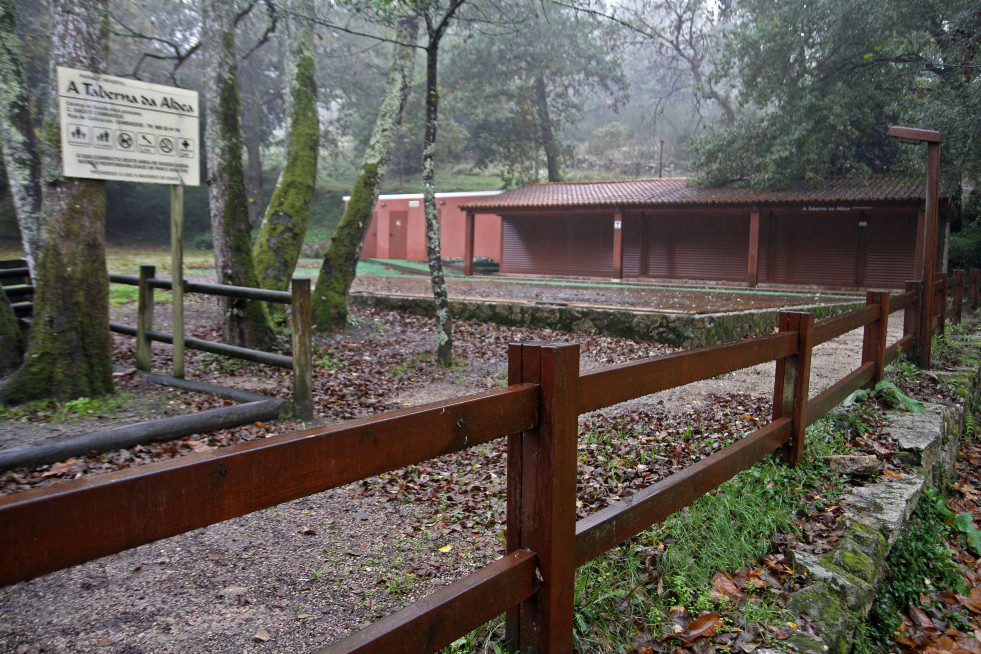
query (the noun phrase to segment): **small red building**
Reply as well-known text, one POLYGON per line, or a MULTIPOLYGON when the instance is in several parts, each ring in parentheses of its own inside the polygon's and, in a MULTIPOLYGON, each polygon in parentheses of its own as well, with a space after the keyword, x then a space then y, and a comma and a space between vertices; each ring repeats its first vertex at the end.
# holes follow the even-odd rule
MULTIPOLYGON (((363 245, 361 258, 417 260, 427 260, 427 239, 422 194, 379 195, 363 245)), ((499 195, 501 191, 436 193, 437 208, 441 229, 441 257, 446 258, 462 258, 464 254, 466 215, 459 207, 464 203, 499 195)), ((472 256, 486 257, 499 262, 501 250, 501 222, 498 216, 489 216, 481 220, 473 239, 474 245, 472 256)), ((344 197, 345 204, 350 197, 344 197)))
MULTIPOLYGON (((898 288, 908 280, 922 278, 925 182, 916 178, 886 175, 865 179, 832 177, 819 187, 805 186, 778 191, 737 188, 704 189, 689 185, 685 178, 601 182, 537 184, 462 204, 469 230, 464 266, 487 232, 487 222, 500 230, 501 273, 726 281, 755 286, 760 283, 898 288)), ((940 251, 946 246, 944 215, 950 206, 949 198, 941 198, 940 251)))

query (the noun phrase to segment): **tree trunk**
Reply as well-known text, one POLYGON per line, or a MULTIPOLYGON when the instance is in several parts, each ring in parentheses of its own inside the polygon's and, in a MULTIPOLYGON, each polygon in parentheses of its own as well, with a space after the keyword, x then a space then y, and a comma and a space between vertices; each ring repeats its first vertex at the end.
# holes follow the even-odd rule
POLYGON ((251 228, 257 228, 261 225, 264 212, 263 187, 264 182, 261 155, 261 135, 260 131, 257 101, 243 102, 242 124, 243 132, 243 144, 245 149, 247 162, 245 173, 246 189, 249 214, 249 223, 251 228))
POLYGON ((29 267, 35 273, 36 261, 41 249, 41 205, 40 158, 34 133, 28 95, 24 83, 24 69, 21 45, 16 30, 16 8, 13 0, 0 0, 0 144, 18 223, 29 267))
MULTIPOLYGON (((414 48, 396 44, 383 100, 362 165, 343 216, 334 234, 319 273, 313 297, 313 322, 317 329, 327 331, 338 331, 346 325, 348 310, 348 293, 354 278, 365 234, 370 224, 379 189, 392 156, 396 137, 403 118, 404 109, 410 90, 414 64, 414 48)), ((394 39, 399 43, 410 44, 415 42, 418 28, 417 20, 412 18, 400 22, 394 39)))
POLYGON ((21 365, 23 353, 23 340, 19 323, 7 296, 4 292, 0 289, 0 376, 5 375, 21 365))
POLYGON ((24 365, 0 388, 3 403, 12 403, 41 398, 54 397, 64 400, 112 392, 111 355, 108 322, 108 278, 105 261, 105 185, 103 181, 63 177, 62 172, 59 110, 55 66, 60 65, 101 73, 106 62, 109 31, 107 0, 53 0, 51 4, 52 20, 52 50, 51 83, 44 130, 42 173, 45 181, 42 205, 44 234, 35 283, 34 310, 24 365))
MULTIPOLYGON (((205 145, 207 157, 210 212, 218 283, 254 287, 259 286, 253 262, 247 203, 245 192, 240 123, 240 101, 237 83, 234 32, 235 4, 221 0, 202 0, 202 43, 206 46, 208 87, 212 93, 207 102, 205 145)), ((265 305, 260 302, 221 297, 223 339, 230 344, 259 349, 268 349, 274 344, 274 335, 265 305)))
POLYGON ((440 231, 435 194, 435 178, 434 155, 437 132, 438 106, 439 99, 437 82, 438 40, 427 48, 426 107, 426 122, 422 157, 424 210, 426 223, 427 243, 427 255, 435 304, 437 323, 437 348, 436 355, 438 363, 445 367, 452 365, 452 320, 448 299, 448 293, 442 267, 440 247, 440 231))
POLYGON ((265 213, 258 238, 253 249, 253 257, 262 288, 286 290, 289 286, 305 236, 315 188, 320 131, 317 110, 317 92, 314 72, 312 24, 304 16, 312 16, 314 12, 312 0, 292 0, 291 9, 297 16, 295 33, 290 32, 291 45, 289 58, 290 84, 289 120, 286 147, 286 159, 270 203, 265 213))
POLYGON ((543 74, 538 73, 535 80, 535 108, 539 124, 541 142, 546 158, 548 178, 548 182, 560 182, 558 146, 554 134, 549 110, 547 90, 543 74))

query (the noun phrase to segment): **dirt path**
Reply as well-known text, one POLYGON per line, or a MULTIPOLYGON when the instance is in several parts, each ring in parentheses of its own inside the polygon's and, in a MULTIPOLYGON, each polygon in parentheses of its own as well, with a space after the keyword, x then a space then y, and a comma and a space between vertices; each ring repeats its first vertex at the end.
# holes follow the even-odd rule
MULTIPOLYGON (((138 548, 0 590, 0 651, 30 654, 37 652, 308 652, 456 579, 502 553, 502 513, 503 455, 499 444, 424 471, 409 471, 380 480, 354 484, 138 548), (450 481, 457 475, 482 486, 474 492, 483 502, 462 495, 455 505, 450 481), (410 497, 397 490, 399 478, 435 490, 410 497)), ((506 377, 506 343, 510 340, 566 340, 570 335, 472 324, 457 325, 463 369, 443 372, 424 359, 432 338, 431 327, 415 318, 365 311, 355 315, 361 325, 346 336, 324 338, 315 350, 323 365, 317 411, 320 422, 479 391, 501 384, 506 377), (380 401, 372 401, 364 391, 355 409, 344 408, 359 373, 390 385, 380 401), (405 368, 393 374, 395 362, 405 368)), ((736 394, 766 401, 772 393, 772 363, 638 400, 608 410, 613 418, 650 410, 681 412, 710 407, 715 396, 736 394)), ((861 351, 860 330, 818 349, 812 364, 812 394, 856 367, 861 351)), ((664 352, 658 345, 581 334, 584 369, 664 352)), ((256 377, 256 371, 237 372, 229 377, 256 377)), ((893 320, 890 340, 897 338, 898 322, 893 320)))

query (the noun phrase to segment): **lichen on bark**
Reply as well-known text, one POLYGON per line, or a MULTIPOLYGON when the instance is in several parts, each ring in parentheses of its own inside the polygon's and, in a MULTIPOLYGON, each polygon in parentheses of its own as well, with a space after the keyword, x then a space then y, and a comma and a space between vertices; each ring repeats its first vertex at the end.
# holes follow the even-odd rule
MULTIPOLYGON (((222 284, 255 287, 259 285, 253 261, 245 186, 239 113, 240 104, 236 73, 237 67, 234 34, 235 5, 221 0, 203 0, 202 5, 202 41, 206 46, 208 76, 213 93, 207 100, 205 145, 207 153, 210 216, 218 281, 222 284)), ((270 349, 276 341, 267 309, 262 302, 222 297, 220 301, 223 317, 223 337, 228 343, 258 349, 270 349)))
POLYGON ((16 32, 16 8, 13 0, 0 0, 0 145, 24 248, 29 267, 34 274, 36 261, 41 249, 41 212, 40 159, 33 127, 29 96, 24 84, 24 66, 20 40, 16 32))
MULTIPOLYGON (((78 397, 103 395, 112 391, 111 356, 108 323, 108 277, 105 261, 105 185, 103 181, 63 177, 62 171, 57 85, 52 84, 49 91, 42 145, 42 177, 44 181, 42 204, 44 235, 42 249, 36 267, 34 306, 24 363, 0 388, 0 402, 13 403, 42 398, 74 399, 78 397)), ((57 64, 102 73, 106 60, 109 29, 107 0, 55 0, 51 3, 52 25, 51 79, 57 64)))
POLYGON ((426 122, 422 157, 423 179, 423 197, 427 239, 427 256, 436 311, 437 324, 436 328, 437 340, 436 359, 441 366, 450 367, 453 363, 452 319, 442 265, 440 246, 440 227, 435 195, 435 146, 437 133, 439 96, 438 89, 438 50, 440 41, 452 16, 464 0, 454 0, 436 29, 430 29, 428 45, 426 49, 427 59, 426 86, 426 122))
POLYGON ((315 328, 322 331, 335 331, 345 328, 348 312, 348 293, 354 278, 365 234, 370 224, 379 189, 392 154, 395 137, 401 124, 405 105, 408 97, 414 65, 413 48, 407 44, 415 43, 418 27, 415 18, 400 21, 395 36, 396 43, 383 100, 362 165, 343 216, 336 230, 319 272, 312 299, 312 318, 315 328))
MULTIPOLYGON (((290 115, 287 137, 286 160, 260 227, 260 232, 253 249, 253 258, 262 288, 287 290, 301 250, 306 231, 315 188, 319 141, 319 124, 317 112, 317 94, 314 70, 312 24, 303 18, 297 18, 297 28, 288 35, 294 45, 290 52, 290 115)), ((291 9, 296 16, 313 15, 313 0, 292 0, 291 9)))

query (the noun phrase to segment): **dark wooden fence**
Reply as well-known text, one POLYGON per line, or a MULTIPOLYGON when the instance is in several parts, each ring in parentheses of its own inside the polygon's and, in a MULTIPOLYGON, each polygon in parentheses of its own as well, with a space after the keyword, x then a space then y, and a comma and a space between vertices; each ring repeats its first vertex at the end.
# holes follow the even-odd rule
MULTIPOLYGON (((294 413, 303 420, 310 420, 313 415, 312 386, 311 309, 311 287, 309 278, 293 278, 290 292, 227 285, 184 282, 184 292, 292 305, 292 357, 184 336, 184 347, 235 358, 292 370, 294 413)), ((134 285, 139 288, 137 326, 110 322, 110 330, 122 334, 137 337, 136 369, 150 372, 152 356, 152 341, 173 344, 173 334, 153 330, 154 289, 169 290, 173 288, 171 279, 157 279, 155 265, 141 265, 139 275, 109 274, 110 283, 134 285)))
MULTIPOLYGON (((923 288, 914 282, 903 294, 868 293, 866 307, 817 322, 809 313, 781 312, 777 333, 580 373, 578 344, 520 343, 509 346, 509 384, 506 388, 206 452, 0 498, 0 584, 9 584, 500 438, 508 437, 507 554, 471 575, 321 651, 331 654, 354 652, 434 652, 504 612, 508 645, 525 652, 572 652, 575 569, 623 542, 777 450, 791 466, 803 456, 805 429, 854 391, 881 380, 885 366, 916 345, 923 288), (579 414, 769 361, 776 361, 772 422, 694 465, 576 522, 576 460, 579 414), (814 347, 863 326, 863 350, 857 368, 833 385, 809 399, 810 360, 814 347), (901 311, 905 314, 903 337, 887 344, 888 315, 901 311)), ((971 310, 977 307, 978 272, 937 280, 932 291, 943 295, 930 322, 941 330, 949 314, 954 321, 963 312, 965 278, 971 310)))
MULTIPOLYGON (((226 285, 184 282, 184 292, 231 297, 290 305, 292 309, 292 357, 189 337, 184 338, 185 347, 238 359, 292 370, 294 414, 305 421, 313 417, 312 389, 311 306, 310 280, 306 278, 293 278, 290 292, 226 285)), ((153 329, 154 289, 172 290, 171 279, 157 279, 155 265, 141 265, 139 275, 109 274, 109 282, 139 287, 137 326, 109 322, 111 332, 137 337, 136 368, 147 372, 151 371, 152 341, 173 344, 173 335, 153 329)), ((26 259, 0 260, 0 285, 8 296, 18 317, 28 318, 32 312, 33 287, 26 259)))

